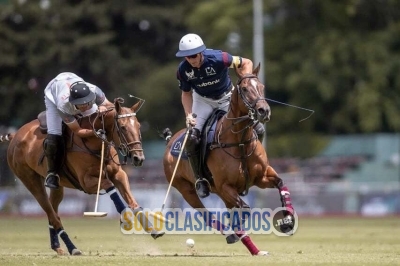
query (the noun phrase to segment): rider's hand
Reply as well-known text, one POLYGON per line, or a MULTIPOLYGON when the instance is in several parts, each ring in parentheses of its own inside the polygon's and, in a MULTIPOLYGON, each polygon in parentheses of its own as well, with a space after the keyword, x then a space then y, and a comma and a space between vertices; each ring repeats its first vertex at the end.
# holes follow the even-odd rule
POLYGON ((105 106, 98 106, 98 110, 96 110, 100 113, 107 111, 107 107, 105 106))
POLYGON ((100 136, 100 137, 104 138, 106 133, 105 130, 101 129, 99 129, 96 131, 96 135, 100 136))
POLYGON ((189 113, 186 118, 186 126, 187 128, 192 127, 194 127, 196 124, 196 118, 195 120, 196 115, 191 113, 189 113))

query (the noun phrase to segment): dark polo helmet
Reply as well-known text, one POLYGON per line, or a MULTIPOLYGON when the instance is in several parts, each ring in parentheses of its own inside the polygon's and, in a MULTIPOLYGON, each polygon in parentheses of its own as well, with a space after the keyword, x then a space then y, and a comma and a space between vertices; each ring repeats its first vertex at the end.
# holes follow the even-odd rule
POLYGON ((73 83, 70 87, 70 91, 69 102, 74 105, 79 105, 94 102, 96 95, 89 88, 84 81, 78 81, 73 83))

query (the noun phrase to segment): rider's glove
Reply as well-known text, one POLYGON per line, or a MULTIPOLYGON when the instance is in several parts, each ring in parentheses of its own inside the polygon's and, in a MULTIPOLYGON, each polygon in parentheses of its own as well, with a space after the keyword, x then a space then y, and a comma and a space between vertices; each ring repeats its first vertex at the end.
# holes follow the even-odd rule
POLYGON ((96 135, 100 136, 100 137, 104 138, 106 133, 105 130, 101 129, 99 129, 96 131, 96 135))
POLYGON ((191 113, 189 113, 186 118, 186 126, 187 128, 192 127, 196 125, 196 115, 191 113))

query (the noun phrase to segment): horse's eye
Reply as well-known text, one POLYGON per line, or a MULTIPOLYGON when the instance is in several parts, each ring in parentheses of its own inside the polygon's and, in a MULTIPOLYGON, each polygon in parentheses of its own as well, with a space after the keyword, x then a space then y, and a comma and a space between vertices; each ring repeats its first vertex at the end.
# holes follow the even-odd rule
POLYGON ((119 128, 121 128, 121 130, 126 131, 127 130, 125 125, 123 125, 119 128))
POLYGON ((241 89, 243 92, 247 92, 248 91, 246 87, 241 87, 241 89))

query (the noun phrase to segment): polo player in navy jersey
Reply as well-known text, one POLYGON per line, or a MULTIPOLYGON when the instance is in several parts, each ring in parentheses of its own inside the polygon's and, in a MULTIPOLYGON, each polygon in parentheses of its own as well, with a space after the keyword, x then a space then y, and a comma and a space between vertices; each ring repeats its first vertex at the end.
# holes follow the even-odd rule
MULTIPOLYGON (((176 54, 177 57, 184 57, 185 59, 179 64, 177 72, 177 78, 179 82, 179 87, 182 91, 181 101, 186 115, 186 127, 193 126, 191 134, 188 138, 185 150, 188 156, 196 181, 196 190, 199 197, 204 198, 208 196, 210 192, 210 185, 207 180, 200 176, 200 171, 199 167, 200 163, 200 143, 202 130, 206 121, 215 109, 228 110, 233 87, 231 79, 229 75, 229 68, 237 68, 242 75, 251 74, 253 70, 253 62, 249 59, 238 56, 234 56, 226 52, 218 50, 207 49, 199 35, 191 33, 182 37, 179 43, 179 50, 176 54)), ((261 142, 265 131, 264 126, 259 123, 255 128, 257 135, 261 142)))

